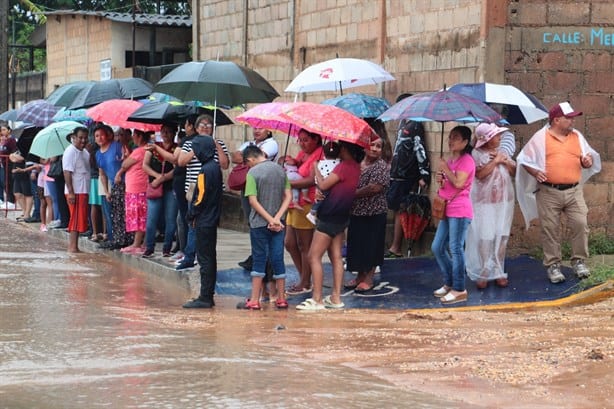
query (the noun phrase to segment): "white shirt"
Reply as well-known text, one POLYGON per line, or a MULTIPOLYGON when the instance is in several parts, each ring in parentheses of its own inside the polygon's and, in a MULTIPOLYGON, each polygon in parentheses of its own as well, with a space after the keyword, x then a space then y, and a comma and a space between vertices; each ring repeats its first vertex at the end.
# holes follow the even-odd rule
MULTIPOLYGON (((75 146, 71 144, 65 151, 62 158, 63 171, 68 171, 72 173, 72 178, 73 190, 75 194, 88 194, 90 187, 90 156, 88 151, 84 149, 80 151, 75 146)), ((65 194, 69 193, 67 186, 65 186, 65 194)))

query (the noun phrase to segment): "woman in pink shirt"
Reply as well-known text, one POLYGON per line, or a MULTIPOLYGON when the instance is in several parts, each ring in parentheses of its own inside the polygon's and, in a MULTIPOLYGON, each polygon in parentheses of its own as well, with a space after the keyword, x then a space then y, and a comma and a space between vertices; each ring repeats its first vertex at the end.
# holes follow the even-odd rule
POLYGON ((433 292, 434 296, 440 298, 443 304, 452 304, 467 301, 467 292, 465 288, 465 264, 464 245, 468 227, 473 217, 473 212, 470 194, 471 188, 475 174, 475 163, 471 154, 472 148, 470 144, 471 136, 471 130, 465 126, 457 126, 450 131, 448 138, 448 143, 451 156, 446 160, 442 157, 436 179, 440 186, 438 195, 447 201, 446 217, 439 222, 431 248, 438 264, 443 273, 444 285, 433 292))
POLYGON ((147 211, 147 204, 146 193, 148 181, 148 175, 143 169, 143 160, 146 152, 145 148, 150 138, 150 134, 135 129, 132 135, 133 142, 136 147, 127 158, 123 160, 120 170, 116 173, 115 183, 120 183, 122 175, 125 172, 125 211, 126 231, 135 233, 133 243, 129 246, 122 249, 121 252, 131 254, 141 254, 145 251, 142 247, 146 229, 147 211))

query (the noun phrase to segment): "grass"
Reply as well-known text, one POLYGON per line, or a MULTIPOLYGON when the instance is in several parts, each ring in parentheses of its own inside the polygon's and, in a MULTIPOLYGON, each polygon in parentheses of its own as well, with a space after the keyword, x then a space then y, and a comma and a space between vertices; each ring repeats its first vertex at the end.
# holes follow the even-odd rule
POLYGON ((580 288, 584 289, 592 287, 601 284, 610 280, 614 280, 614 266, 602 264, 603 265, 598 265, 591 268, 591 276, 579 282, 580 288))

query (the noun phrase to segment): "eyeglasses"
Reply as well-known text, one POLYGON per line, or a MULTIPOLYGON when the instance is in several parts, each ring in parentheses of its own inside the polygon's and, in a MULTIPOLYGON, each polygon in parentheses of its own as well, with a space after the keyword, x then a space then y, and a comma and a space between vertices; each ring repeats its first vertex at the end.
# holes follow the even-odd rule
POLYGON ((209 123, 200 123, 198 126, 198 128, 213 128, 213 125, 209 123))

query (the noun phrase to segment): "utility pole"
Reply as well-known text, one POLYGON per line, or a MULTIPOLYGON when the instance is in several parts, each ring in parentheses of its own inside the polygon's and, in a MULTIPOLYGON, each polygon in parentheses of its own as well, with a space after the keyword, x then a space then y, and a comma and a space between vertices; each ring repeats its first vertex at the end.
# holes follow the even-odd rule
POLYGON ((0 113, 8 110, 9 89, 8 86, 8 73, 9 69, 8 64, 8 26, 9 28, 8 20, 9 0, 0 0, 0 113))

